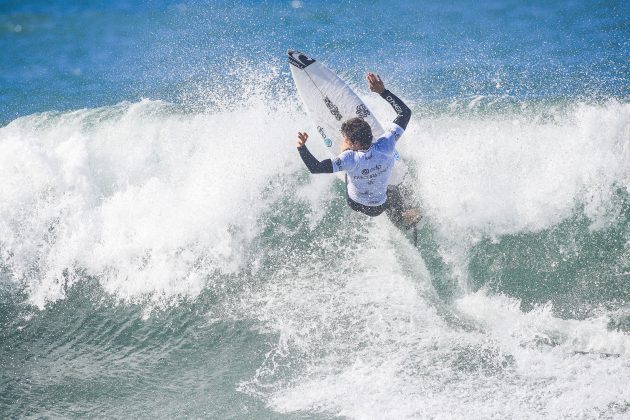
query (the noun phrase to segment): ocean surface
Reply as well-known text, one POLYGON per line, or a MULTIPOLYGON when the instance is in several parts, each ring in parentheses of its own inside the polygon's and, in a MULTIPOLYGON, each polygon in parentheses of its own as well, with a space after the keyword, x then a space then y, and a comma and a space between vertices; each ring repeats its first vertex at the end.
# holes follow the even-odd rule
POLYGON ((628 419, 630 411, 630 2, 618 1, 259 1, 0 1, 0 418, 425 419, 628 419), (285 50, 292 48, 314 56, 350 82, 384 123, 394 118, 390 105, 368 90, 363 75, 374 70, 415 112, 398 149, 413 171, 424 217, 418 229, 418 247, 383 216, 369 220, 346 207, 343 184, 332 176, 310 176, 295 151, 295 132, 311 132, 311 151, 322 159, 326 153, 301 105, 290 75, 285 50))

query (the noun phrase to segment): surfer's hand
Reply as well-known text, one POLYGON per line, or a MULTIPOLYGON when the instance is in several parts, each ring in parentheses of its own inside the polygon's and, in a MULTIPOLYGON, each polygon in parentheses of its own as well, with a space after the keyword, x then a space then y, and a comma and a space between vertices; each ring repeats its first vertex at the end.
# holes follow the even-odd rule
POLYGON ((298 132, 297 148, 302 147, 303 147, 307 141, 308 137, 308 134, 305 132, 298 132))
POLYGON ((374 73, 368 72, 366 79, 367 79, 369 87, 370 90, 379 94, 381 94, 385 89, 384 84, 379 75, 374 73))

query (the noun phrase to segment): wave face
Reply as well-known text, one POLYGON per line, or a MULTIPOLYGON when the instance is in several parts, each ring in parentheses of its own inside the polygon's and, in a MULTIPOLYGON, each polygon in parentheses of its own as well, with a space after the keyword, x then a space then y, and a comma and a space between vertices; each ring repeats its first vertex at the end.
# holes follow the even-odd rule
POLYGON ((575 7, 563 14, 558 5, 484 4, 474 13, 466 2, 420 9, 415 2, 400 2, 398 9, 380 2, 367 11, 355 4, 315 5, 305 1, 199 5, 158 1, 142 7, 114 1, 111 6, 88 3, 79 6, 19 4, 0 14, 0 45, 23 61, 0 62, 0 84, 11 110, 0 107, 0 287, 0 411, 3 417, 212 418, 625 418, 630 412, 630 121, 622 15, 614 6, 575 7), (327 152, 300 106, 283 57, 288 46, 319 56, 353 82, 381 122, 394 118, 388 104, 358 85, 365 68, 378 68, 415 113, 398 149, 412 170, 424 217, 418 231, 418 248, 383 217, 368 219, 346 208, 343 183, 333 177, 308 175, 293 146, 296 130, 311 132, 310 149, 320 158, 327 152), (390 28, 367 25, 375 14, 400 23, 390 28), (112 53, 120 43, 126 53, 113 60, 112 53), (389 60, 380 59, 393 45, 399 47, 389 60))

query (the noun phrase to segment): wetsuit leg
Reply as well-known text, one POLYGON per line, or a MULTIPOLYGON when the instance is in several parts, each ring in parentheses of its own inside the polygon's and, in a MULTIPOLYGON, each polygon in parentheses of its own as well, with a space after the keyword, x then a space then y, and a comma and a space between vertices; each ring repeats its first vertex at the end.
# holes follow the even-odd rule
POLYGON ((397 186, 390 185, 387 190, 387 201, 389 204, 387 211, 387 216, 397 228, 409 228, 413 226, 404 225, 402 214, 407 211, 412 209, 417 206, 413 199, 413 193, 411 189, 401 184, 397 186))
POLYGON ((387 193, 387 202, 390 203, 386 213, 391 222, 397 227, 400 228, 402 227, 402 213, 404 212, 404 208, 402 196, 400 191, 400 187, 396 186, 388 186, 387 193))

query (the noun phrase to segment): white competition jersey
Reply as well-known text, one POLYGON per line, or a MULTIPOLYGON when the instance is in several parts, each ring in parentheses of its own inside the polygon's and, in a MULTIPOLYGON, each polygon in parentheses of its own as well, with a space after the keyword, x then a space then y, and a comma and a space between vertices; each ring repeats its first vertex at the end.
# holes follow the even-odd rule
POLYGON ((389 179, 396 159, 395 143, 405 130, 399 126, 393 123, 393 127, 373 143, 369 149, 364 151, 357 151, 347 150, 343 152, 336 158, 332 160, 333 172, 346 171, 348 183, 347 189, 349 198, 358 203, 368 206, 378 206, 384 204, 387 198, 386 193, 389 179))

